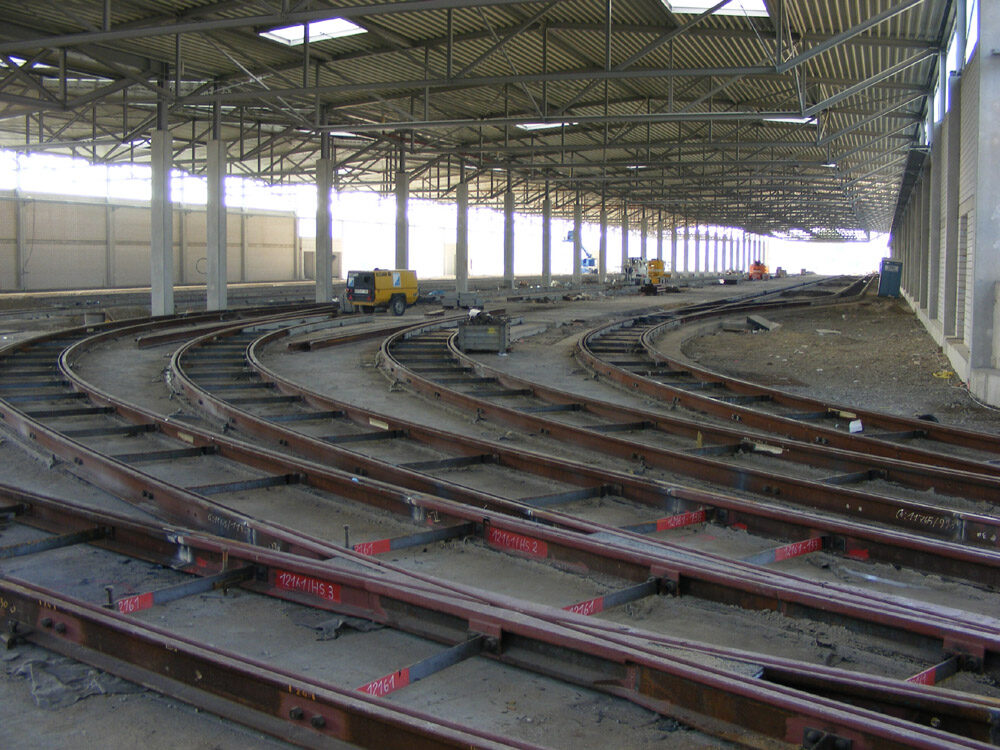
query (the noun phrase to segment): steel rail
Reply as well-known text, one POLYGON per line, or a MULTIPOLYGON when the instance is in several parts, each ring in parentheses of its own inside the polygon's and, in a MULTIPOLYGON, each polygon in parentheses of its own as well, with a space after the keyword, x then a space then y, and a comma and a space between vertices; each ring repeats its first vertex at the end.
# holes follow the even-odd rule
MULTIPOLYGON (((952 634, 948 637, 955 643, 961 642, 967 643, 971 640, 975 641, 980 640, 979 635, 972 632, 976 628, 963 627, 955 629, 953 624, 946 624, 951 626, 952 634), (957 631, 964 631, 964 635, 961 637, 957 631)), ((798 597, 788 596, 787 591, 778 596, 775 602, 782 601, 781 608, 786 608, 791 609, 789 606, 792 600, 798 599, 797 607, 801 607, 804 601, 804 597, 798 597)), ((766 587, 762 585, 759 581, 755 581, 752 589, 754 592, 753 596, 747 598, 756 598, 762 600, 761 594, 766 587)), ((537 525, 524 524, 519 531, 537 535, 540 533, 537 525)), ((837 597, 831 595, 832 591, 825 589, 824 596, 817 597, 822 599, 829 600, 837 597)), ((920 627, 925 627, 930 623, 927 617, 921 617, 921 622, 916 624, 920 627)), ((891 615, 886 619, 884 616, 880 624, 883 627, 887 626, 889 621, 896 619, 891 615)), ((565 546, 571 549, 576 545, 576 540, 563 541, 565 546)), ((553 539, 553 547, 558 541, 558 535, 548 531, 549 538, 553 539)), ((499 518, 490 518, 491 523, 503 524, 505 519, 499 518)), ((718 576, 715 585, 717 586, 724 581, 725 576, 718 576)), ((942 635, 939 629, 935 635, 930 636, 931 640, 935 640, 942 635)), ((691 581, 686 581, 686 588, 690 591, 695 590, 691 585, 691 581)), ((991 646, 987 649, 991 655, 990 660, 992 663, 992 654, 995 650, 995 646, 991 646)), ((848 607, 841 610, 839 614, 843 616, 845 611, 852 608, 848 607)), ((647 561, 642 564, 649 570, 650 563, 647 561)), ((654 564, 662 565, 662 561, 653 560, 654 564)), ((600 544, 593 544, 592 546, 597 547, 604 546, 600 544)), ((929 630, 937 629, 932 625, 929 630)), ((371 482, 367 485, 371 488, 371 482)), ((258 455, 261 453, 258 448, 258 455)), ((190 432, 187 436, 191 437, 190 432)), ((884 610, 881 614, 885 614, 884 610)), ((513 532, 518 534, 518 531, 513 532)), ((356 479, 355 476, 352 480, 356 479)))
MULTIPOLYGON (((575 426, 494 402, 450 387, 409 368, 393 354, 394 344, 420 331, 420 325, 410 330, 386 339, 381 348, 381 366, 390 378, 438 401, 518 428, 638 463, 640 467, 651 466, 694 477, 712 483, 772 497, 780 496, 784 502, 839 514, 980 547, 993 548, 1000 546, 1000 518, 856 490, 735 465, 683 451, 664 448, 609 435, 591 428, 575 426)), ((556 390, 491 368, 459 351, 452 340, 448 345, 448 356, 454 361, 488 376, 513 391, 528 393, 555 404, 584 404, 602 413, 621 413, 621 408, 614 404, 556 390)))
POLYGON ((488 733, 348 689, 275 668, 240 655, 222 651, 97 606, 17 579, 0 577, 0 611, 18 638, 83 662, 302 747, 330 747, 334 738, 360 747, 383 748, 535 748, 539 746, 488 733))
MULTIPOLYGON (((888 604, 879 597, 859 597, 855 590, 839 593, 836 586, 822 585, 817 591, 815 584, 732 561, 703 556, 707 563, 688 562, 692 553, 683 552, 685 559, 672 559, 667 549, 663 554, 639 553, 568 533, 509 518, 496 513, 479 511, 478 516, 484 523, 511 535, 515 542, 506 548, 517 550, 525 539, 544 541, 545 558, 578 565, 585 561, 594 569, 618 574, 630 564, 635 581, 665 573, 673 583, 664 584, 675 591, 727 601, 739 601, 744 607, 772 609, 822 619, 829 616, 840 622, 855 622, 860 629, 892 630, 894 637, 916 639, 917 643, 978 654, 992 669, 995 633, 974 623, 955 624, 949 616, 940 617, 931 610, 888 604), (734 565, 740 571, 734 577, 734 565)), ((447 501, 421 497, 365 479, 304 462, 293 462, 282 456, 184 425, 180 434, 184 443, 210 445, 232 459, 278 472, 295 472, 313 486, 334 491, 349 499, 364 496, 386 508, 399 507, 410 513, 417 506, 434 512, 424 515, 467 520, 470 511, 447 501)), ((156 422, 163 434, 178 436, 177 426, 133 406, 119 405, 119 414, 135 419, 156 422)), ((284 535, 275 532, 275 526, 251 520, 236 528, 240 530, 251 529, 256 536, 269 534, 276 544, 287 543, 288 532, 279 528, 284 535)), ((92 398, 101 403, 112 403, 106 395, 92 391, 92 398)), ((225 535, 232 536, 232 531, 215 521, 225 535)), ((594 531, 607 531, 606 527, 593 525, 594 531)), ((60 356, 64 363, 70 352, 66 351, 60 356)), ((96 474, 99 481, 108 468, 96 474)), ((201 497, 200 504, 214 506, 201 497)), ((298 543, 307 537, 299 534, 298 543)), ((314 546, 323 542, 310 540, 314 546)))
MULTIPOLYGON (((584 487, 606 488, 629 500, 672 513, 707 511, 706 521, 744 524, 759 534, 802 539, 819 533, 831 538, 827 550, 847 554, 863 553, 874 559, 959 578, 995 588, 1000 587, 1000 567, 995 553, 982 553, 963 546, 940 542, 806 513, 789 515, 786 509, 768 504, 641 479, 627 473, 599 470, 579 462, 557 460, 545 455, 438 430, 330 398, 306 389, 262 366, 259 354, 264 347, 292 334, 281 328, 249 343, 246 356, 251 368, 279 392, 300 397, 302 406, 323 413, 343 413, 365 428, 376 425, 387 434, 396 434, 460 455, 488 458, 493 464, 584 487)), ((301 433, 233 404, 188 377, 182 365, 184 353, 241 329, 233 328, 216 336, 202 336, 174 352, 171 364, 175 385, 210 415, 223 420, 230 427, 334 467, 467 504, 586 533, 595 533, 592 527, 579 524, 570 516, 543 511, 531 505, 501 498, 414 470, 390 464, 301 433)))
MULTIPOLYGON (((536 538, 539 534, 536 528, 533 532, 531 526, 524 526, 519 528, 513 529, 513 533, 519 535, 523 536, 534 535, 536 538)), ((448 514, 455 516, 460 515, 462 512, 452 508, 441 506, 433 509, 435 513, 448 514)), ((551 517, 539 512, 535 511, 531 516, 535 522, 552 523, 551 517)), ((584 528, 584 532, 595 533, 608 532, 607 528, 593 525, 589 525, 584 528)), ((552 538, 545 537, 546 546, 552 548, 554 557, 559 557, 559 554, 554 551, 558 548, 558 542, 551 539, 552 538)), ((565 558, 578 564, 582 553, 579 549, 576 549, 565 558)), ((589 564, 593 569, 600 569, 609 570, 607 566, 596 560, 591 560, 589 564)), ((489 504, 484 503, 484 507, 488 507, 492 510, 496 509, 496 498, 487 498, 493 502, 489 504)), ((411 501, 415 503, 424 501, 411 498, 411 501)), ((491 519, 490 523, 497 523, 496 519, 491 519)), ((511 526, 508 523, 507 530, 511 530, 511 526)), ((487 497, 479 494, 478 498, 487 497)), ((829 594, 833 589, 827 588, 829 594)), ((634 580, 641 580, 639 576, 634 580)), ((407 508, 403 509, 408 511, 412 509, 407 508)), ((621 535, 621 531, 616 533, 621 535)), ((469 515, 464 517, 468 519, 469 515)), ((501 528, 498 524, 497 528, 501 528)))
MULTIPOLYGON (((539 632, 528 610, 516 615, 439 596, 433 603, 424 593, 419 598, 397 581, 367 580, 328 565, 172 527, 165 528, 0 486, 0 497, 16 502, 16 520, 56 533, 97 524, 109 532, 94 545, 203 577, 225 569, 254 569, 254 575, 239 585, 252 591, 314 607, 353 614, 392 625, 394 620, 423 621, 424 636, 445 643, 460 641, 478 628, 489 635, 482 656, 513 665, 550 650, 591 648, 588 661, 573 668, 569 680, 581 684, 595 681, 595 672, 603 673, 605 691, 614 694, 633 690, 645 673, 662 682, 684 680, 692 668, 722 679, 739 702, 764 702, 768 711, 806 697, 778 681, 809 680, 827 690, 855 696, 862 702, 861 710, 817 697, 810 714, 813 719, 832 708, 840 726, 831 729, 829 714, 821 729, 862 743, 860 747, 890 747, 881 743, 913 730, 914 722, 937 727, 919 731, 948 747, 983 747, 997 729, 997 701, 891 680, 873 679, 823 667, 804 671, 796 662, 656 636, 647 644, 643 632, 618 633, 610 645, 605 632, 578 614, 560 613, 565 623, 539 632), (657 653, 649 643, 764 667, 775 679, 762 681, 717 668, 704 668, 686 656, 657 653), (336 597, 319 596, 313 591, 282 586, 283 575, 289 574, 338 586, 336 597), (843 732, 852 719, 868 722, 869 738, 843 732)), ((311 729, 329 734, 346 725, 330 719, 327 695, 342 700, 352 694, 331 685, 308 684, 302 677, 251 664, 249 701, 235 680, 218 678, 219 666, 239 659, 189 642, 179 649, 173 635, 121 617, 109 617, 107 611, 82 602, 55 601, 51 593, 33 589, 34 609, 23 597, 16 602, 11 588, 22 584, 0 579, 0 610, 6 610, 10 633, 94 663, 93 647, 115 657, 111 670, 131 677, 129 659, 148 665, 142 681, 173 695, 169 689, 178 679, 201 691, 212 690, 274 718, 302 728, 305 713, 326 717, 326 724, 311 723, 311 729), (151 630, 158 642, 153 653, 133 647, 136 631, 151 630), (114 620, 113 634, 96 636, 90 619, 79 610, 103 613, 99 626, 114 620), (196 651, 212 671, 193 670, 190 651, 196 651), (267 678, 280 673, 277 702, 267 678)), ((804 741, 810 720, 801 714, 786 723, 784 740, 794 743, 799 732, 804 741)), ((421 726, 442 727, 447 732, 457 728, 426 715, 421 726)), ((375 720, 385 720, 382 702, 374 701, 375 720)), ((213 710, 253 725, 242 711, 235 717, 213 706, 213 710)), ((686 719, 694 700, 679 700, 686 719)), ((498 738, 466 730, 465 734, 494 741, 498 738)), ((646 699, 649 704, 661 702, 662 696, 646 699)), ((273 722, 260 728, 274 732, 273 722)), ((190 692, 177 696, 191 702, 190 692)), ((545 607, 532 607, 545 616, 545 607)))
MULTIPOLYGON (((589 331, 579 342, 577 357, 586 368, 629 391, 712 415, 724 420, 809 442, 880 456, 986 474, 1000 474, 1000 464, 946 454, 930 449, 900 444, 862 432, 851 434, 807 421, 727 402, 655 380, 618 365, 595 351, 602 336, 629 323, 620 321, 589 331)), ((666 366, 665 372, 689 372, 697 381, 722 383, 726 389, 735 394, 777 404, 811 415, 841 416, 844 420, 861 419, 867 429, 873 428, 890 433, 919 435, 921 439, 982 451, 1000 457, 1000 437, 924 420, 906 418, 849 406, 840 406, 722 375, 689 362, 673 359, 657 351, 654 340, 665 332, 690 322, 718 316, 705 311, 693 316, 678 316, 652 326, 642 332, 631 356, 645 356, 652 365, 645 370, 666 366)), ((725 310, 717 314, 728 314, 732 310, 725 310)))

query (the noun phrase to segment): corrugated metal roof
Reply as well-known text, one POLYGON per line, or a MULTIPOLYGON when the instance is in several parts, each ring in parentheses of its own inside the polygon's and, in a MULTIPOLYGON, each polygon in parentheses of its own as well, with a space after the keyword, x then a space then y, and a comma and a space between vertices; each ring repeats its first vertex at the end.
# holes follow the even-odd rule
POLYGON ((114 3, 106 25, 101 2, 0 2, 0 51, 40 64, 20 70, 0 69, 0 145, 61 150, 112 160, 127 159, 149 134, 157 101, 167 106, 182 165, 200 170, 216 106, 225 138, 246 138, 230 149, 230 159, 246 158, 238 170, 272 178, 310 180, 324 130, 357 132, 358 138, 335 137, 338 161, 365 167, 351 178, 385 190, 403 149, 414 192, 442 196, 474 165, 485 187, 471 194, 495 201, 508 173, 534 197, 548 185, 562 207, 581 194, 589 207, 604 199, 641 211, 764 232, 796 229, 838 237, 836 229, 887 231, 911 144, 915 144, 952 11, 948 0, 784 1, 784 30, 778 34, 779 2, 770 1, 771 18, 674 15, 659 0, 617 0, 609 5, 598 0, 417 0, 332 2, 283 15, 280 0, 146 0, 142 3, 114 3), (316 18, 341 14, 367 29, 367 33, 291 47, 258 36, 261 30, 316 18), (817 116, 815 123, 783 123, 764 118, 776 114, 817 116), (518 126, 537 120, 563 125, 529 132, 518 126))

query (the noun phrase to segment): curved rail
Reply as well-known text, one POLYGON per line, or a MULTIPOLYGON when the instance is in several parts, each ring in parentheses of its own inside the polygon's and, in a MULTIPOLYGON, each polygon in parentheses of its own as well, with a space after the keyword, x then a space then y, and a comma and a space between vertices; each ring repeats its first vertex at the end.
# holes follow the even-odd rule
MULTIPOLYGON (((185 434, 187 438, 179 438, 190 445, 204 441, 211 441, 203 443, 223 447, 227 450, 236 453, 244 449, 237 443, 231 440, 207 436, 201 431, 185 425, 183 429, 174 434, 185 434)), ((570 543, 566 541, 566 537, 558 532, 545 532, 553 547, 561 542, 569 549, 580 546, 577 542, 570 543)), ((541 531, 536 525, 522 524, 516 532, 525 535, 532 534, 538 539, 541 531)), ((968 638, 973 635, 968 628, 952 628, 950 637, 957 639, 964 637, 968 638)), ((638 560, 646 559, 640 563, 648 570, 654 565, 663 565, 662 561, 658 561, 653 557, 638 555, 638 560)), ((280 457, 268 454, 257 449, 256 454, 258 458, 262 457, 276 467, 279 463, 280 457)), ((155 494, 144 495, 145 500, 149 501, 148 505, 152 506, 161 499, 156 496, 160 491, 170 489, 157 487, 155 494)), ((765 578, 758 577, 754 584, 755 596, 760 598, 765 578)), ((321 473, 317 467, 305 466, 300 463, 299 470, 307 472, 318 477, 321 473)), ((888 626, 894 618, 885 616, 887 610, 884 610, 878 620, 883 627, 888 626)), ((63 363, 67 370, 67 375, 72 376, 71 369, 68 364, 72 358, 72 354, 65 354, 63 358, 63 363)), ((157 427, 169 433, 172 429, 165 420, 156 420, 157 427)), ((371 494, 377 489, 371 481, 364 481, 364 492, 371 494)), ((85 468, 93 456, 87 455, 85 462, 83 453, 76 456, 81 459, 80 466, 85 468)), ((99 403, 105 400, 111 401, 107 394, 93 394, 99 403)), ((141 414, 139 410, 133 410, 133 416, 141 419, 149 418, 149 414, 141 414)), ((692 584, 693 576, 691 580, 683 580, 687 589, 692 591, 697 587, 692 584)), ((490 517, 491 523, 504 524, 506 519, 490 517)), ((357 477, 345 478, 341 477, 345 482, 344 487, 349 486, 346 482, 354 484, 357 477)), ((676 567, 685 569, 685 575, 688 569, 694 570, 694 566, 681 565, 676 567)), ((798 598, 798 607, 806 604, 804 599, 798 598)), ((991 655, 996 648, 995 644, 989 647, 991 655)), ((836 596, 830 596, 831 592, 826 592, 828 598, 836 598, 836 596)), ((328 472, 325 476, 332 477, 334 472, 328 472)), ((125 413, 130 409, 120 409, 120 413, 125 413)), ((921 630, 928 633, 926 624, 921 630)), ((587 648, 593 648, 593 644, 588 642, 587 648)), ((787 592, 781 596, 787 601, 787 592)), ((112 469, 117 468, 110 464, 106 467, 112 469)), ((592 546, 597 547, 602 546, 595 542, 592 546)), ((595 625, 588 623, 587 627, 593 628, 595 625)), ((284 462, 283 467, 288 467, 290 464, 284 462)), ((83 387, 78 381, 76 385, 83 387)), ((623 557, 625 553, 621 553, 619 557, 623 557)), ((717 580, 714 585, 720 585, 717 580)), ((648 697, 642 700, 649 701, 648 697)), ((516 525, 509 528, 517 528, 516 525)), ((113 482, 118 480, 107 480, 113 482)))
MULTIPOLYGON (((421 343, 415 339, 420 328, 388 338, 382 348, 382 367, 391 378, 424 394, 430 398, 515 427, 637 463, 641 467, 653 466, 715 484, 780 499, 785 503, 793 504, 986 548, 1000 547, 1000 518, 848 488, 835 481, 815 481, 743 466, 708 457, 715 447, 680 450, 607 434, 611 431, 674 427, 675 420, 623 408, 619 405, 571 394, 498 371, 459 352, 452 342, 421 343), (410 363, 430 358, 446 364, 452 362, 451 373, 424 374, 404 360, 408 346, 411 352, 410 363), (545 415, 564 411, 584 413, 604 420, 596 425, 582 426, 560 421, 545 415), (526 405, 508 406, 496 402, 506 398, 525 399, 526 405), (470 368, 475 374, 451 378, 470 368), (461 392, 456 381, 474 390, 461 392)), ((995 490, 998 480, 988 477, 955 474, 958 481, 995 490)), ((771 441, 749 434, 742 437, 766 454, 782 453, 784 448, 773 449, 771 441)), ((899 474, 904 467, 913 477, 927 471, 923 466, 895 464, 894 470, 899 474)), ((700 432, 694 424, 686 430, 700 432)))
MULTIPOLYGON (((728 524, 743 524, 757 533, 785 538, 807 538, 819 533, 828 538, 825 549, 856 557, 862 549, 869 557, 996 587, 1000 586, 1000 570, 993 555, 954 545, 831 519, 813 514, 790 515, 785 509, 732 497, 639 478, 630 474, 596 469, 580 462, 556 460, 548 456, 430 428, 319 394, 284 378, 262 365, 258 352, 265 346, 295 333, 281 328, 252 341, 247 348, 247 361, 256 377, 242 379, 243 388, 188 376, 182 363, 186 352, 212 344, 215 337, 200 337, 174 353, 171 366, 177 387, 204 410, 236 429, 330 466, 482 508, 588 534, 613 531, 581 523, 570 515, 545 510, 587 496, 614 496, 677 514, 687 513, 728 524), (424 472, 463 464, 463 460, 487 463, 510 470, 515 475, 526 472, 584 489, 535 499, 506 500, 424 472), (367 431, 347 437, 383 442, 401 438, 446 451, 455 458, 398 466, 349 450, 350 443, 330 443, 341 438, 315 438, 289 427, 309 421, 327 424, 345 420, 367 431), (253 389, 296 399, 294 415, 257 414, 237 395, 253 389)), ((618 529, 613 532, 647 544, 648 537, 618 529)), ((659 518, 646 523, 654 530, 670 522, 659 518)))
MULTIPOLYGON (((710 371, 690 363, 669 358, 655 350, 654 341, 665 332, 691 321, 683 317, 662 319, 650 316, 629 321, 621 321, 587 332, 578 345, 577 356, 583 366, 629 391, 772 434, 788 436, 801 441, 871 455, 989 475, 1000 475, 1000 437, 923 420, 905 418, 795 395, 710 371), (895 442, 917 439, 944 447, 949 446, 980 451, 984 456, 978 459, 947 452, 931 446, 927 448, 895 442), (852 433, 846 431, 852 420, 861 420, 866 428, 881 431, 852 433), (829 420, 839 423, 839 428, 816 423, 829 420)), ((732 312, 726 309, 713 315, 699 314, 698 321, 732 312)))

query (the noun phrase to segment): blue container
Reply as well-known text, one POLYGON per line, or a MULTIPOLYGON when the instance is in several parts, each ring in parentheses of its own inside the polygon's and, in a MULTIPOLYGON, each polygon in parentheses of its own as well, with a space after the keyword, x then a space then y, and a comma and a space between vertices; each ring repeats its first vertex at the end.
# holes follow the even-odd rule
POLYGON ((900 293, 902 269, 902 261, 887 259, 881 260, 880 277, 878 289, 878 296, 894 297, 898 297, 900 293))

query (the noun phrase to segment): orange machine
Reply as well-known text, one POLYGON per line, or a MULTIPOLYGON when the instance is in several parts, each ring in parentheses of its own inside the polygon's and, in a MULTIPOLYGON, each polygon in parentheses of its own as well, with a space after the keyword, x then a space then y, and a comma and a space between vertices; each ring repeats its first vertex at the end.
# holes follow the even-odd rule
POLYGON ((759 260, 755 260, 750 266, 748 274, 749 280, 762 280, 770 278, 767 266, 759 260))

